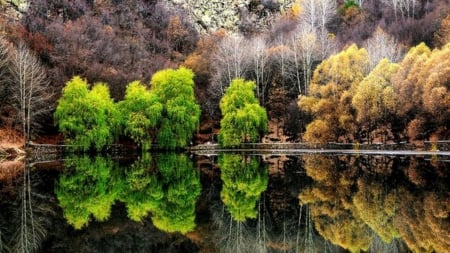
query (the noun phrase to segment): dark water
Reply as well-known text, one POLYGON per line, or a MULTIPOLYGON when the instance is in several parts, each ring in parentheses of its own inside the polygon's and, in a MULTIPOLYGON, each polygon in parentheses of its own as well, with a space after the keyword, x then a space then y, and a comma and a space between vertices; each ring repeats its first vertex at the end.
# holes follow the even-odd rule
POLYGON ((246 154, 223 154, 216 156, 198 156, 182 154, 146 154, 128 159, 103 156, 73 156, 50 162, 2 162, 0 168, 0 252, 260 252, 450 252, 450 157, 342 155, 265 156, 246 154))

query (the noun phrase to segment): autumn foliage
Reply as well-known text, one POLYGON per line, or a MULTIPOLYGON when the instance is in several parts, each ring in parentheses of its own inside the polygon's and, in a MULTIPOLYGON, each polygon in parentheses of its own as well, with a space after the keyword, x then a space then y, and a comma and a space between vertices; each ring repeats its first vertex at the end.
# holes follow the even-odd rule
POLYGON ((369 57, 365 49, 358 49, 354 45, 322 62, 315 70, 308 96, 300 96, 299 103, 300 109, 313 114, 314 120, 306 127, 305 140, 312 142, 343 141, 366 141, 370 143, 377 137, 379 141, 394 140, 409 140, 442 139, 448 138, 449 113, 450 103, 449 93, 450 63, 448 59, 450 44, 432 50, 423 43, 410 49, 403 59, 397 64, 383 58, 369 73, 369 57))

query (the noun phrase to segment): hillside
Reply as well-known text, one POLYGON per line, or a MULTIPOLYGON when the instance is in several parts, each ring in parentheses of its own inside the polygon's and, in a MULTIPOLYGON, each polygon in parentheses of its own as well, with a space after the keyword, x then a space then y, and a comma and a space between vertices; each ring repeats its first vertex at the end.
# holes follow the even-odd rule
POLYGON ((201 108, 200 126, 195 143, 215 140, 220 128, 221 115, 219 101, 233 78, 239 77, 256 82, 255 95, 268 114, 271 132, 265 139, 297 141, 325 141, 356 142, 449 139, 448 124, 448 61, 441 57, 447 53, 445 46, 449 41, 449 3, 445 0, 402 0, 399 5, 392 5, 393 1, 363 0, 358 1, 310 0, 285 1, 267 0, 232 0, 222 1, 180 0, 162 1, 158 0, 98 1, 77 0, 73 1, 38 0, 34 1, 1 1, 0 29, 2 36, 1 64, 2 84, 0 91, 0 127, 8 131, 15 131, 22 135, 27 117, 23 115, 16 93, 14 77, 7 63, 13 60, 14 52, 25 46, 38 60, 44 78, 42 92, 34 96, 40 98, 38 105, 45 109, 36 114, 29 130, 33 138, 58 132, 52 116, 67 81, 76 75, 85 78, 91 86, 98 82, 106 83, 111 96, 116 102, 123 100, 127 85, 136 79, 148 85, 154 73, 163 69, 184 66, 192 69, 195 75, 195 95, 201 108), (384 57, 397 64, 390 75, 382 77, 399 102, 374 109, 360 107, 365 103, 358 102, 359 97, 370 98, 360 84, 371 86, 370 80, 384 57), (340 80, 338 97, 328 98, 324 87, 334 88, 334 84, 326 83, 321 77, 334 79, 335 75, 327 77, 323 74, 327 64, 334 66, 331 71, 336 73, 348 67, 353 77, 340 80), (334 62, 333 58, 356 60, 344 54, 352 54, 353 43, 356 54, 368 58, 359 64, 368 68, 359 70, 334 62), (361 112, 375 111, 363 117, 361 112), (413 66, 427 66, 420 71, 413 66), (416 103, 406 103, 413 97, 416 103), (422 56, 414 51, 426 52, 422 56), (322 122, 333 122, 331 126, 322 122), (400 68, 404 74, 397 73, 400 68))

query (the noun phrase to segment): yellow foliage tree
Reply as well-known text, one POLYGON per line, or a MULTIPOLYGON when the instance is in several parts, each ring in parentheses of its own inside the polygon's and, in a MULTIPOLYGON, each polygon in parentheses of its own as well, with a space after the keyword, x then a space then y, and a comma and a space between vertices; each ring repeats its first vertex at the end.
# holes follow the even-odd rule
POLYGON ((356 45, 353 44, 343 51, 325 60, 315 69, 309 90, 309 96, 299 96, 299 109, 312 113, 316 120, 323 120, 320 124, 317 122, 310 123, 322 126, 319 130, 328 129, 328 134, 320 133, 322 134, 314 133, 318 130, 312 126, 308 127, 305 136, 305 140, 312 142, 325 142, 331 139, 338 141, 339 137, 345 137, 347 141, 352 139, 351 136, 355 131, 354 120, 355 116, 352 107, 352 98, 359 84, 365 77, 369 69, 369 57, 367 51, 363 48, 359 49, 356 45))
POLYGON ((378 127, 379 124, 387 124, 389 114, 394 113, 395 97, 394 90, 390 81, 391 77, 398 69, 398 65, 389 61, 388 59, 384 58, 359 85, 356 90, 351 103, 357 112, 357 120, 367 132, 368 141, 371 142, 370 132, 378 127))
POLYGON ((422 86, 417 82, 418 76, 417 77, 431 53, 431 51, 423 42, 417 46, 410 49, 399 65, 399 69, 392 77, 393 86, 397 96, 397 103, 398 113, 400 117, 406 117, 407 114, 413 113, 419 107, 421 92, 422 94, 422 86))

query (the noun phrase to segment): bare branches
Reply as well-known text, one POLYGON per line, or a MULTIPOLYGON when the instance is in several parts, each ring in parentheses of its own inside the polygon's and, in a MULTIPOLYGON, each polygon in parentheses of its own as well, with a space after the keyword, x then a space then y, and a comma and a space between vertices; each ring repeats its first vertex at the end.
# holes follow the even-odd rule
POLYGON ((50 110, 49 101, 52 95, 47 79, 45 70, 38 59, 27 47, 22 41, 16 50, 12 52, 10 69, 12 76, 13 86, 14 84, 12 97, 19 115, 19 121, 21 122, 23 134, 24 134, 25 142, 29 141, 36 122, 37 117, 42 115, 50 110))
POLYGON ((8 66, 10 50, 8 42, 0 36, 0 102, 1 100, 0 105, 1 104, 7 100, 7 85, 6 85, 9 78, 9 73, 8 66))
POLYGON ((391 36, 383 31, 379 26, 371 37, 364 44, 364 46, 368 52, 370 59, 370 69, 373 69, 383 58, 387 58, 392 62, 399 62, 403 58, 404 52, 402 45, 398 43, 396 39, 391 36))
POLYGON ((211 98, 218 103, 218 102, 225 92, 226 87, 230 84, 233 79, 238 78, 244 78, 249 66, 248 48, 247 41, 241 35, 235 34, 231 34, 222 39, 220 44, 212 57, 212 67, 214 75, 212 77, 210 91, 211 98))

